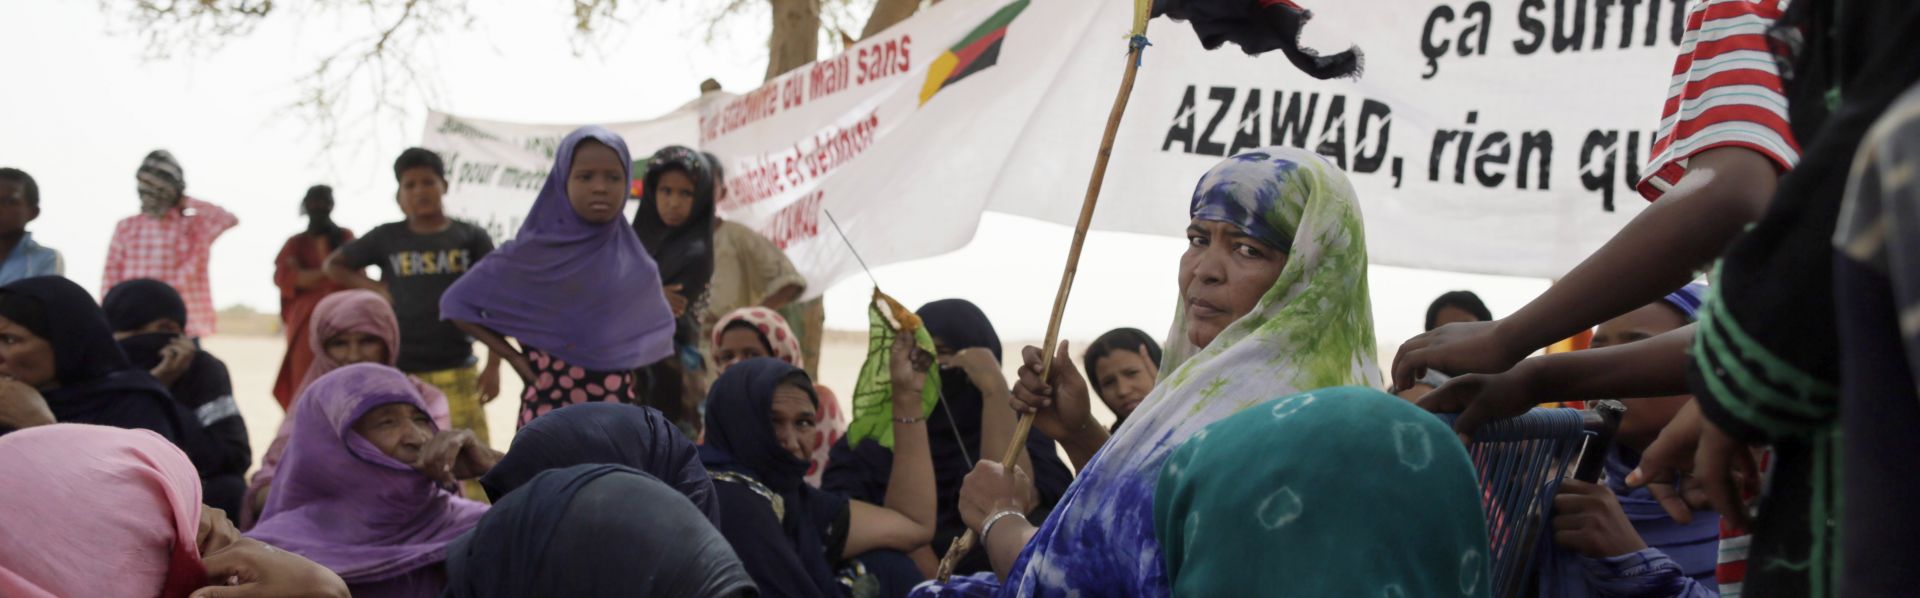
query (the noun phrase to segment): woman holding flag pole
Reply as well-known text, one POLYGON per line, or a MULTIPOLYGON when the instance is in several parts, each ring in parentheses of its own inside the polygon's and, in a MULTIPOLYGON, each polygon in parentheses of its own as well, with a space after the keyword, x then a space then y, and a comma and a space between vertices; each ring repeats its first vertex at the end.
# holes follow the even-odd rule
POLYGON ((1190 207, 1189 247, 1180 260, 1180 299, 1161 368, 1167 375, 1113 438, 1091 418, 1089 385, 1066 357, 1070 348, 1061 344, 1046 375, 1042 349, 1027 346, 1012 402, 1043 432, 1060 440, 1081 473, 1050 517, 1038 526, 1023 519, 1025 495, 998 464, 985 462, 969 478, 960 500, 963 519, 983 533, 989 557, 1006 580, 1001 595, 1153 596, 1166 594, 1169 587, 1153 525, 1155 483, 1169 454, 1208 425, 1267 399, 1326 387, 1383 385, 1374 360, 1373 329, 1367 291, 1365 241, 1357 204, 1345 177, 1322 157, 1303 150, 1277 147, 1250 151, 1227 159, 1201 179, 1190 207))
MULTIPOLYGON (((1357 76, 1361 61, 1357 50, 1324 57, 1297 45, 1300 28, 1311 14, 1289 0, 1163 0, 1138 2, 1128 62, 1093 172, 1055 303, 1045 349, 1027 347, 1012 405, 1022 413, 1013 443, 1000 463, 1013 462, 1031 426, 1060 441, 1081 473, 1051 516, 1039 526, 1025 520, 1025 475, 986 461, 970 476, 961 497, 963 518, 984 540, 996 573, 947 580, 950 564, 969 549, 977 534, 968 533, 949 551, 937 583, 921 587, 916 595, 1153 596, 1170 594, 1170 577, 1155 530, 1155 487, 1170 453, 1204 428, 1243 409, 1275 397, 1334 386, 1380 387, 1367 289, 1365 238, 1357 201, 1343 172, 1320 156, 1290 147, 1270 147, 1234 155, 1201 178, 1189 206, 1189 245, 1179 268, 1180 299, 1161 369, 1167 375, 1113 439, 1090 417, 1087 381, 1072 367, 1065 344, 1056 347, 1058 327, 1117 128, 1147 43, 1144 33, 1151 12, 1191 21, 1206 47, 1232 41, 1253 54, 1279 48, 1300 69, 1317 78, 1357 76)), ((1354 389, 1341 392, 1379 394, 1377 390, 1354 389)), ((1455 563, 1460 572, 1478 569, 1455 563)))

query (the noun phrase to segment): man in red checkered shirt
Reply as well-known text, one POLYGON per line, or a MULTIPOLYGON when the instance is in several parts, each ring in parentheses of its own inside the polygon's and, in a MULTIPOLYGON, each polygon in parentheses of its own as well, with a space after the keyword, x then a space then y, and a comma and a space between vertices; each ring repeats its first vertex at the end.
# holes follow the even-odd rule
POLYGON ((122 219, 116 227, 107 256, 101 293, 124 281, 145 278, 163 281, 178 290, 189 308, 187 336, 204 338, 215 331, 215 317, 208 278, 210 247, 221 234, 239 223, 236 217, 219 206, 184 195, 184 173, 173 156, 165 150, 155 150, 146 157, 136 174, 142 213, 122 219))

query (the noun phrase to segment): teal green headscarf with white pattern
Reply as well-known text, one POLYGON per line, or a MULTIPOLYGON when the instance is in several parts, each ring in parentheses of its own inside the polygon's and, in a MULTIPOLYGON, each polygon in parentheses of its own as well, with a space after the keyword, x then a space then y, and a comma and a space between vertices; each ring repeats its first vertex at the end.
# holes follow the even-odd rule
POLYGON ((1469 456, 1447 426, 1432 415, 1400 399, 1370 388, 1342 387, 1304 393, 1264 403, 1206 427, 1172 453, 1161 472, 1154 497, 1154 521, 1172 594, 1179 596, 1253 596, 1484 597, 1490 594, 1488 538, 1475 475, 1469 456))

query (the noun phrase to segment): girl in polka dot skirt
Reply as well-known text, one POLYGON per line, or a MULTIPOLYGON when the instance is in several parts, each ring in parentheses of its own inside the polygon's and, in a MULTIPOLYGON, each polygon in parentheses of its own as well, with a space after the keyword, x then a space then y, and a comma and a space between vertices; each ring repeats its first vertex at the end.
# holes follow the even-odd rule
POLYGON ((443 295, 441 314, 509 360, 526 385, 517 422, 520 427, 560 407, 589 402, 641 403, 650 388, 642 367, 672 356, 674 323, 654 261, 627 226, 622 212, 631 179, 631 161, 624 141, 607 129, 586 126, 568 136, 557 149, 555 165, 516 237, 482 260, 443 295))

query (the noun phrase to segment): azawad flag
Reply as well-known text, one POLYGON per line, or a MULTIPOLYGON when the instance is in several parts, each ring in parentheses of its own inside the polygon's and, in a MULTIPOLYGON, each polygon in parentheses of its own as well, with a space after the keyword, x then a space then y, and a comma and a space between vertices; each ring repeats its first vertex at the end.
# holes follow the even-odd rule
POLYGON ((934 60, 929 67, 929 71, 919 97, 920 104, 924 104, 945 87, 996 64, 1008 25, 1028 7, 1030 0, 1018 0, 1001 9, 974 29, 959 42, 934 60))

